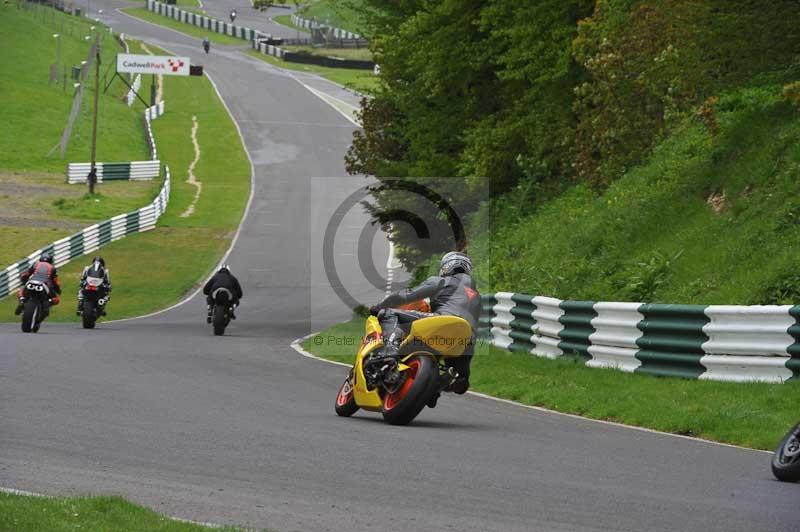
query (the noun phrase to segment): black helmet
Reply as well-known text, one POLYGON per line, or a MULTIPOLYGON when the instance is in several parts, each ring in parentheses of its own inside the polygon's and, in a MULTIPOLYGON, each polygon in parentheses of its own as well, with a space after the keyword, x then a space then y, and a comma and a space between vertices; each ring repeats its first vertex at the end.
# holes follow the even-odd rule
POLYGON ((54 260, 54 257, 52 252, 43 252, 40 257, 40 261, 45 262, 52 264, 53 264, 54 260))
POLYGON ((104 269, 105 267, 105 263, 104 259, 100 256, 97 256, 93 258, 93 262, 98 262, 104 269))
POLYGON ((228 264, 226 263, 220 267, 218 271, 221 273, 230 273, 230 268, 228 264))
POLYGON ((470 258, 466 254, 458 252, 447 252, 442 258, 440 262, 440 268, 439 275, 443 277, 453 275, 459 273, 463 273, 471 275, 472 271, 472 263, 470 258))

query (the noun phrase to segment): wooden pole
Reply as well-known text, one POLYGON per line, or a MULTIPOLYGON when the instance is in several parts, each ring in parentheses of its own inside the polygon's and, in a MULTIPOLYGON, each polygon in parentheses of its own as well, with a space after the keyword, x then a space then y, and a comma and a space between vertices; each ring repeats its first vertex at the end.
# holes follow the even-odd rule
POLYGON ((95 191, 96 173, 96 155, 97 129, 99 102, 100 60, 100 43, 99 34, 96 37, 96 55, 95 59, 96 65, 95 96, 94 103, 92 133, 91 154, 91 168, 89 176, 87 180, 89 187, 89 193, 93 195, 95 191))

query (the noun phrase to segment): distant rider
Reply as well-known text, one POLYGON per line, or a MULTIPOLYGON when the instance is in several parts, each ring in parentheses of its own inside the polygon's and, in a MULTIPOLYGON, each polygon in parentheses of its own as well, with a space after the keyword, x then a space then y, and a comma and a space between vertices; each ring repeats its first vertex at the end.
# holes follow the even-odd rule
POLYGON ((211 324, 212 316, 212 311, 217 290, 222 288, 226 289, 231 293, 233 300, 231 303, 231 318, 236 319, 233 310, 239 304, 240 300, 243 296, 243 292, 240 284, 238 280, 231 272, 229 266, 225 263, 217 272, 205 285, 203 289, 203 293, 207 298, 208 309, 207 322, 211 324))
POLYGON ((230 17, 232 24, 235 20, 237 15, 236 9, 232 9, 230 13, 230 17))
POLYGON ((204 37, 202 44, 203 48, 208 55, 210 48, 210 41, 208 37, 204 37))
MULTIPOLYGON (((85 267, 81 276, 78 292, 78 304, 76 314, 81 315, 83 311, 84 295, 84 289, 87 285, 87 279, 91 277, 93 278, 102 279, 101 287, 104 291, 106 300, 109 301, 112 288, 109 270, 106 268, 104 259, 100 256, 96 256, 90 265, 85 267)), ((106 315, 105 305, 101 314, 106 315)))
POLYGON ((50 252, 44 252, 38 261, 31 265, 27 271, 22 273, 20 277, 22 285, 18 292, 19 304, 15 311, 15 315, 21 314, 24 307, 24 294, 25 284, 30 281, 39 281, 45 284, 49 290, 49 305, 45 305, 44 316, 48 316, 50 305, 54 305, 58 305, 60 301, 61 285, 54 262, 54 255, 50 252))
MULTIPOLYGON (((433 315, 448 315, 461 317, 471 324, 473 335, 477 327, 480 310, 480 297, 472 277, 472 262, 466 254, 458 252, 449 252, 442 257, 438 276, 431 277, 415 288, 405 289, 390 295, 377 305, 369 309, 372 314, 378 316, 382 329, 387 337, 387 344, 384 352, 385 356, 393 356, 399 353, 399 346, 407 331, 402 328, 417 319, 433 315), (432 314, 415 311, 395 311, 394 307, 421 300, 429 297, 432 314)), ((457 373, 457 378, 447 390, 460 394, 465 393, 469 387, 470 363, 475 350, 472 340, 462 356, 447 361, 448 366, 457 373)))

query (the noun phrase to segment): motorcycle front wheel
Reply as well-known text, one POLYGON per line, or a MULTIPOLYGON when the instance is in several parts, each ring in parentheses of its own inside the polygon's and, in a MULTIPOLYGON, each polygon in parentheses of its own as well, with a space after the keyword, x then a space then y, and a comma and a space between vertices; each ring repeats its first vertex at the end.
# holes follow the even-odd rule
POLYGON ((394 393, 384 395, 382 409, 382 414, 385 421, 393 425, 407 425, 419 414, 426 405, 430 397, 435 391, 438 378, 438 366, 431 356, 417 355, 412 357, 404 363, 410 368, 406 370, 405 380, 394 393))
POLYGON ((790 430, 776 450, 773 456, 771 464, 773 474, 779 480, 786 482, 795 482, 800 481, 800 422, 790 430))
POLYGON ((338 391, 336 400, 335 409, 336 414, 342 417, 349 417, 359 410, 359 407, 356 403, 353 390, 352 381, 352 371, 345 380, 338 391))

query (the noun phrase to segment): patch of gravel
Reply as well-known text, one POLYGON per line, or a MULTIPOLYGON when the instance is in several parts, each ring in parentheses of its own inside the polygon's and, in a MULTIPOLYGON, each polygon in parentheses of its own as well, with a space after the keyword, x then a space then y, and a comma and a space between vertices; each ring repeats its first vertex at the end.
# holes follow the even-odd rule
POLYGON ((0 216, 0 227, 26 227, 49 228, 75 230, 76 231, 83 228, 88 224, 75 221, 66 221, 47 219, 41 219, 10 216, 0 216))

